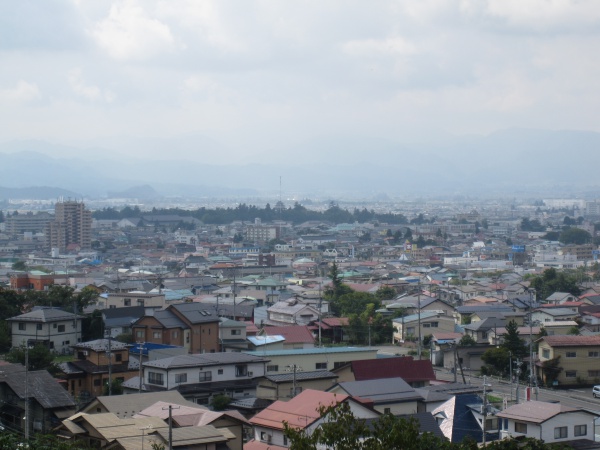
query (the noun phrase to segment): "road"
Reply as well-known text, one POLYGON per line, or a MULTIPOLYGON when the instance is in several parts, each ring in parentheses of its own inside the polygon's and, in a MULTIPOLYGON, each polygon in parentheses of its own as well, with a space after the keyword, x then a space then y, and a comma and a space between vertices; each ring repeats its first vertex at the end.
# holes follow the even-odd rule
MULTIPOLYGON (((560 402, 562 405, 587 409, 600 413, 600 399, 593 398, 591 392, 591 388, 572 390, 556 390, 543 388, 539 388, 537 400, 551 402, 560 402)), ((492 395, 505 398, 509 405, 513 403, 516 398, 516 385, 512 385, 506 380, 499 381, 496 377, 488 377, 486 380, 487 384, 491 386, 492 395), (509 400, 512 398, 513 402, 509 400)), ((436 368, 436 378, 440 380, 449 381, 454 381, 454 375, 436 368)), ((483 378, 474 376, 470 376, 465 371, 465 378, 467 383, 483 385, 483 378)), ((525 386, 521 385, 519 397, 521 401, 525 401, 525 386)), ((460 382, 462 378, 459 372, 457 379, 460 382)), ((532 395, 532 399, 536 399, 535 395, 532 395)))

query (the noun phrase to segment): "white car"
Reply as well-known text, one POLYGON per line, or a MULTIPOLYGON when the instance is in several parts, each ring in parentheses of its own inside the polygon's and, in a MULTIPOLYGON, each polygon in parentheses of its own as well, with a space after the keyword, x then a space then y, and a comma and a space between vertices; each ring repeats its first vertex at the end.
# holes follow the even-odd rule
POLYGON ((592 394, 594 398, 600 397, 600 385, 597 385, 593 387, 592 394))

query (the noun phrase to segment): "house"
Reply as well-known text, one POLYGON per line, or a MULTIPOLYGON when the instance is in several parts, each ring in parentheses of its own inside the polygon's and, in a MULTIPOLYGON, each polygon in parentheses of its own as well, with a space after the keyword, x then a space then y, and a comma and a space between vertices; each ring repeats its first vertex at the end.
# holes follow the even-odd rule
POLYGON ((542 308, 535 310, 532 314, 532 320, 535 322, 546 323, 544 322, 567 321, 573 321, 579 317, 578 311, 574 311, 570 308, 559 307, 555 308, 542 308))
POLYGON ((393 337, 395 343, 403 342, 419 337, 419 321, 421 331, 420 336, 423 338, 436 332, 451 332, 455 331, 455 323, 454 318, 445 315, 444 311, 428 311, 420 313, 393 319, 393 326, 394 330, 393 337))
POLYGON ((377 348, 359 347, 323 347, 323 348, 249 351, 243 352, 249 355, 266 358, 269 362, 266 367, 266 374, 270 375, 286 373, 294 366, 300 371, 328 370, 332 370, 347 364, 352 361, 368 359, 375 360, 377 353, 377 348))
MULTIPOLYGON (((479 443, 483 441, 484 424, 483 426, 484 415, 482 414, 483 408, 483 402, 480 396, 471 393, 454 396, 435 409, 432 413, 446 438, 454 443, 463 441, 465 438, 469 437, 479 443)), ((486 440, 489 442, 498 438, 498 422, 496 418, 492 417, 488 414, 485 419, 486 440)))
POLYGON ((315 334, 321 333, 321 338, 323 342, 329 342, 333 344, 344 342, 348 340, 344 328, 349 325, 348 318, 341 318, 331 317, 329 318, 321 318, 320 322, 315 320, 312 324, 315 334))
POLYGON ((500 328, 504 328, 506 323, 506 319, 502 317, 492 317, 477 321, 464 326, 465 334, 470 336, 478 343, 489 343, 489 333, 500 328))
POLYGON ((504 304, 486 304, 482 305, 458 306, 455 311, 455 316, 457 320, 457 323, 463 324, 467 324, 471 322, 471 316, 476 313, 485 312, 503 313, 506 312, 510 313, 514 310, 511 306, 504 304))
POLYGON ((57 352, 66 353, 70 352, 71 346, 81 341, 81 325, 83 317, 57 308, 47 307, 35 308, 30 312, 7 319, 11 325, 12 341, 12 346, 17 347, 23 345, 42 344, 57 352))
MULTIPOLYGON (((268 358, 236 352, 222 352, 218 353, 190 354, 159 359, 143 363, 143 376, 142 391, 165 391, 176 389, 188 400, 200 405, 208 405, 214 395, 225 393, 233 399, 254 396, 256 392, 257 379, 265 375, 265 365, 269 362, 268 358)), ((124 389, 130 393, 139 391, 139 378, 133 378, 123 384, 124 389)))
POLYGON ((258 335, 261 336, 281 336, 284 338, 283 349, 297 349, 314 348, 315 344, 315 338, 308 326, 304 325, 289 325, 287 326, 265 326, 258 335))
POLYGON ((523 436, 542 440, 546 443, 562 443, 568 446, 570 439, 594 441, 594 422, 597 415, 588 410, 584 410, 565 406, 558 403, 552 403, 532 400, 527 402, 513 405, 495 415, 500 419, 500 438, 512 438, 523 436))
POLYGON ((422 398, 419 393, 401 378, 397 377, 395 378, 386 378, 384 382, 378 379, 374 379, 357 381, 340 382, 326 390, 328 392, 336 394, 346 394, 354 397, 358 397, 372 401, 374 409, 381 413, 390 413, 394 415, 411 414, 416 413, 418 408, 418 403, 422 398))
POLYGON ((294 298, 292 298, 285 301, 278 301, 267 309, 267 319, 266 324, 283 326, 292 324, 301 325, 307 325, 312 322, 319 319, 321 313, 315 308, 309 305, 300 302, 294 298))
POLYGON ((552 336, 545 336, 538 340, 539 358, 538 368, 541 372, 541 377, 546 383, 555 379, 561 385, 597 384, 600 379, 600 336, 554 335, 552 336), (548 361, 555 359, 559 357, 558 366, 561 370, 557 374, 555 369, 549 366, 548 361))
POLYGON ((297 371, 294 373, 293 369, 286 373, 271 375, 267 375, 258 381, 257 391, 256 395, 258 398, 273 401, 287 401, 304 390, 309 389, 324 391, 331 387, 337 381, 338 377, 335 373, 326 370, 308 371, 297 371))
POLYGON ((355 417, 362 419, 377 418, 380 414, 374 411, 361 402, 346 394, 336 394, 308 389, 303 391, 287 402, 277 401, 250 419, 250 423, 254 426, 254 438, 245 445, 244 450, 262 450, 284 448, 290 448, 290 443, 284 433, 284 422, 296 429, 303 430, 310 433, 327 421, 327 417, 321 417, 320 409, 338 405, 342 403, 348 403, 355 417))
POLYGON ((185 347, 191 353, 218 352, 221 348, 219 337, 219 328, 220 318, 215 310, 200 303, 181 303, 168 306, 165 310, 155 311, 153 315, 146 315, 133 323, 132 328, 135 340, 139 342, 157 343, 185 347))
POLYGON ((104 396, 97 397, 81 408, 79 412, 90 414, 103 413, 110 412, 121 418, 129 418, 160 401, 173 404, 192 406, 203 408, 203 407, 187 401, 179 392, 175 390, 169 391, 148 392, 136 393, 132 395, 104 396))
POLYGON ((159 309, 165 307, 165 295, 157 293, 148 293, 141 291, 134 291, 130 292, 124 292, 103 294, 98 299, 98 307, 101 309, 110 309, 126 307, 139 306, 150 308, 159 309))
POLYGON ((220 320, 219 329, 219 339, 221 346, 220 351, 224 352, 229 351, 234 351, 238 352, 249 348, 249 343, 247 340, 247 325, 243 322, 236 321, 222 317, 220 320))
POLYGON ((210 425, 168 429, 169 425, 162 419, 158 417, 121 418, 111 413, 90 414, 78 413, 62 421, 56 432, 59 436, 69 440, 81 441, 91 448, 109 448, 117 450, 137 450, 144 447, 144 440, 149 449, 154 445, 165 446, 171 441, 172 449, 191 450, 211 449, 215 450, 219 444, 224 445, 235 437, 225 429, 218 429, 210 425))
POLYGON ((577 301, 579 299, 575 295, 565 292, 555 292, 545 299, 544 303, 549 303, 557 305, 567 302, 577 301))
POLYGON ((431 361, 427 360, 414 360, 412 356, 384 358, 372 360, 355 360, 333 371, 339 376, 339 382, 384 379, 400 377, 413 388, 427 386, 436 378, 431 361))
POLYGON ((100 339, 82 343, 72 346, 76 360, 60 363, 60 367, 64 374, 63 378, 67 381, 67 389, 72 396, 82 402, 86 402, 95 397, 102 395, 105 387, 109 382, 108 378, 110 372, 112 380, 125 381, 137 375, 139 371, 139 359, 129 359, 129 345, 110 339, 100 339))
POLYGON ((26 373, 25 366, 18 364, 1 364, 0 369, 0 421, 8 428, 22 433, 28 424, 30 432, 40 432, 47 433, 60 423, 60 420, 75 413, 76 405, 65 389, 46 370, 30 371, 26 373), (30 421, 25 420, 25 400, 29 398, 29 407, 30 421))
POLYGON ((131 324, 145 315, 145 306, 130 306, 132 307, 111 308, 102 310, 101 312, 104 325, 106 330, 110 330, 110 336, 114 338, 121 334, 132 334, 131 324))
MULTIPOLYGON (((535 341, 540 333, 542 328, 538 326, 532 326, 531 328, 527 326, 517 327, 517 332, 527 346, 531 340, 535 341)), ((507 331, 505 327, 499 327, 493 329, 488 332, 488 343, 491 345, 501 345, 504 341, 505 335, 507 331)))
POLYGON ((248 421, 237 411, 212 411, 199 406, 192 406, 169 403, 170 402, 159 401, 136 414, 133 418, 152 417, 158 417, 166 421, 171 417, 175 428, 192 427, 202 427, 208 425, 214 426, 218 430, 226 430, 225 436, 229 434, 235 437, 227 442, 227 447, 232 450, 243 450, 243 439, 245 430, 251 431, 248 421))
POLYGON ((415 389, 416 391, 422 398, 418 403, 418 412, 431 412, 455 396, 466 394, 480 394, 484 391, 482 385, 457 383, 447 383, 437 384, 415 389))

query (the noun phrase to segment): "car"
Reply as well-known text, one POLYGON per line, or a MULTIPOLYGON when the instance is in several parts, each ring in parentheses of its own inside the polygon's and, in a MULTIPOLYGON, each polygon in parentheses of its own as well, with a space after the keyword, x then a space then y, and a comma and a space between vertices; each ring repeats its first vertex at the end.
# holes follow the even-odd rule
POLYGON ((593 387, 592 394, 594 398, 600 397, 600 385, 596 385, 593 387))

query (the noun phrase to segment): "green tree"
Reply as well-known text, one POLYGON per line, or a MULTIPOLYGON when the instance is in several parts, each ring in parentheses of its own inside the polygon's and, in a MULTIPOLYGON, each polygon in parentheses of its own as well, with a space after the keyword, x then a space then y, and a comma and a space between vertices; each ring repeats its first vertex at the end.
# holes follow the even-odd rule
POLYGON ((580 245, 592 242, 592 237, 590 233, 582 229, 578 228, 568 228, 561 233, 558 240, 564 244, 573 244, 580 245))
POLYGON ((475 339, 470 335, 464 334, 466 335, 463 335, 458 344, 461 347, 475 346, 477 343, 475 339))
MULTIPOLYGON (((111 395, 122 395, 123 393, 123 389, 122 385, 123 381, 119 379, 115 378, 113 378, 111 384, 111 395)), ((103 395, 106 396, 109 394, 109 388, 108 381, 106 381, 103 386, 103 395)))
POLYGON ((27 265, 25 261, 19 260, 21 261, 16 261, 16 262, 12 264, 11 269, 17 271, 26 271, 27 269, 27 265))
POLYGON ((485 365, 481 367, 481 371, 482 375, 505 375, 509 372, 510 356, 508 350, 502 347, 487 349, 481 357, 481 358, 485 365))
POLYGON ((8 322, 4 321, 0 321, 0 353, 4 353, 10 350, 12 344, 11 341, 11 331, 8 322))
POLYGON ((528 354, 528 350, 523 339, 521 339, 519 333, 518 329, 518 325, 513 319, 506 324, 506 333, 503 334, 503 342, 500 346, 511 353, 513 358, 521 359, 528 354))
POLYGON ((558 271, 554 268, 549 268, 544 271, 542 275, 535 275, 527 278, 530 282, 530 286, 536 291, 539 299, 545 299, 555 292, 567 292, 573 295, 578 295, 582 292, 577 283, 577 278, 563 271, 558 271))
MULTIPOLYGON (((56 372, 56 368, 53 363, 54 356, 46 346, 42 344, 37 344, 30 348, 28 357, 29 363, 29 370, 48 370, 51 372, 56 372)), ((17 347, 13 347, 9 353, 5 357, 6 361, 13 363, 19 363, 25 366, 26 354, 27 350, 25 345, 17 347)))
POLYGON ((334 302, 341 296, 345 294, 353 292, 351 288, 343 283, 337 264, 333 262, 328 275, 332 282, 332 286, 326 289, 325 295, 334 302))
POLYGON ((232 398, 226 395, 222 394, 219 394, 212 397, 211 406, 214 411, 222 411, 226 409, 228 405, 232 402, 232 398))
POLYGON ((382 300, 390 300, 396 297, 397 293, 395 289, 390 286, 384 285, 383 285, 376 291, 375 295, 377 299, 382 300))
POLYGON ((560 366, 560 355, 555 358, 547 360, 542 363, 542 369, 547 388, 548 387, 552 387, 554 383, 557 379, 560 373, 563 369, 560 366))

